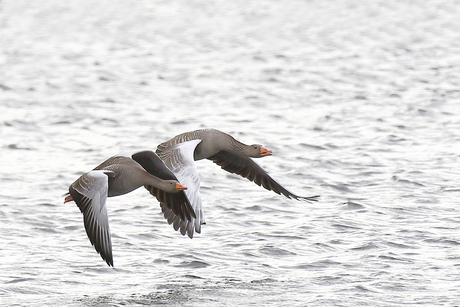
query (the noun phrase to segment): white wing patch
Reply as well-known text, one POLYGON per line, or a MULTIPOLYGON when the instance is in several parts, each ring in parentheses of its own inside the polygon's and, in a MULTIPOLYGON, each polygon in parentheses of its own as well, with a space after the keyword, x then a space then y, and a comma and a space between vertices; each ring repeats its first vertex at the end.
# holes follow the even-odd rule
POLYGON ((184 191, 190 202, 194 210, 197 219, 192 218, 190 222, 181 220, 179 227, 183 229, 185 228, 189 236, 192 237, 194 230, 199 233, 201 232, 201 225, 205 223, 200 193, 199 191, 200 185, 200 177, 194 159, 194 149, 202 141, 198 139, 177 144, 163 150, 162 152, 158 153, 160 158, 164 161, 166 165, 174 174, 178 179, 181 184, 185 185, 188 189, 184 191))

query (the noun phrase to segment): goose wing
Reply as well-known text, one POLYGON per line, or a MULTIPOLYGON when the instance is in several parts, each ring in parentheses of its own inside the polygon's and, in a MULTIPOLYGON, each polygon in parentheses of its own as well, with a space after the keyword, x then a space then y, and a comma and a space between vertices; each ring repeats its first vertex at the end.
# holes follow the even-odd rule
MULTIPOLYGON (((180 191, 176 193, 168 193, 152 186, 144 186, 153 196, 155 196, 160 203, 162 208, 166 208, 169 210, 180 219, 184 221, 190 221, 196 216, 192 206, 184 191, 180 191)), ((153 151, 145 150, 132 154, 132 159, 139 163, 146 171, 155 176, 164 180, 177 180, 182 184, 188 186, 182 182, 175 175, 153 151)))
POLYGON ((228 172, 237 174, 263 187, 268 190, 271 190, 278 194, 283 195, 288 198, 292 198, 297 200, 316 201, 319 196, 320 195, 308 197, 299 196, 289 191, 274 180, 271 176, 249 157, 241 155, 226 150, 222 150, 208 158, 228 172))
POLYGON ((184 236, 186 232, 191 239, 195 230, 199 234, 201 231, 201 225, 205 223, 201 198, 199 190, 200 186, 200 177, 194 161, 194 151, 196 147, 202 140, 198 139, 173 145, 169 147, 160 147, 157 149, 157 153, 164 162, 167 167, 171 170, 181 183, 185 185, 188 189, 184 191, 194 211, 196 216, 190 220, 185 220, 181 219, 171 210, 167 207, 162 205, 162 209, 165 217, 168 221, 168 223, 173 224, 174 229, 176 230, 180 229, 180 231, 184 236))
POLYGON ((112 176, 116 173, 106 170, 93 170, 83 175, 72 184, 69 188, 69 193, 83 214, 84 224, 88 238, 97 251, 109 266, 113 266, 113 261, 111 239, 106 205, 106 201, 108 193, 108 176, 112 176))

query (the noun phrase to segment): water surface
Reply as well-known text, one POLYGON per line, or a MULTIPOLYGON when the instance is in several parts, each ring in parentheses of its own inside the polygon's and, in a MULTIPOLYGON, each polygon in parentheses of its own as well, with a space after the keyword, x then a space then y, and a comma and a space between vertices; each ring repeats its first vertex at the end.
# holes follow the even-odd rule
POLYGON ((459 306, 458 291, 460 286, 459 183, 460 98, 458 1, 375 1, 359 3, 352 1, 191 1, 18 1, 0 1, 0 184, 0 302, 2 306, 239 306, 459 306), (222 170, 208 161, 198 161, 207 226, 193 240, 183 237, 164 221, 158 203, 143 189, 108 201, 115 267, 110 269, 89 244, 78 208, 72 203, 63 204, 63 194, 76 178, 110 156, 136 148, 152 148, 178 133, 210 126, 228 132, 246 144, 259 143, 273 150, 274 156, 256 160, 287 188, 303 196, 322 194, 321 202, 313 204, 286 199, 222 170))

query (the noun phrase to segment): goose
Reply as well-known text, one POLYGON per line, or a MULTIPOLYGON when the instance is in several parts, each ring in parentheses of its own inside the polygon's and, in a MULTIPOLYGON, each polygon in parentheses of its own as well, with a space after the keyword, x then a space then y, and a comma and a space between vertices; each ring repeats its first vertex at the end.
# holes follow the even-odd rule
POLYGON ((106 203, 107 198, 126 194, 142 186, 147 188, 154 187, 159 190, 152 194, 169 210, 175 214, 179 220, 190 221, 196 216, 192 206, 183 192, 187 187, 179 183, 176 176, 167 168, 163 162, 153 151, 143 150, 114 156, 103 162, 91 171, 84 174, 71 184, 65 198, 64 203, 71 201, 75 202, 83 215, 84 224, 88 238, 102 258, 108 265, 113 267, 113 259, 111 241, 106 203), (164 194, 174 194, 175 198, 168 198, 164 194))
POLYGON ((187 185, 188 189, 185 192, 197 216, 189 220, 182 219, 166 206, 161 204, 163 213, 168 222, 173 225, 176 230, 180 229, 183 236, 186 232, 189 237, 193 238, 193 230, 200 234, 201 226, 205 222, 199 190, 200 182, 198 172, 194 161, 205 159, 212 161, 228 172, 237 174, 267 189, 291 199, 308 201, 318 201, 319 195, 305 197, 294 194, 275 181, 272 177, 251 158, 258 158, 272 155, 271 151, 259 144, 247 145, 240 142, 227 133, 214 129, 201 129, 193 131, 182 133, 157 146, 156 154, 164 161, 166 165, 177 177, 180 182, 187 185))

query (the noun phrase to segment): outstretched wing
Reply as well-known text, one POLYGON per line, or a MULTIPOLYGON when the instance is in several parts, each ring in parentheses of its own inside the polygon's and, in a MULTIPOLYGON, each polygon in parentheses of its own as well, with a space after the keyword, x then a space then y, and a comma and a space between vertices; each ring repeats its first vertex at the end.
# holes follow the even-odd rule
POLYGON ((205 223, 201 198, 199 190, 200 186, 200 178, 193 156, 195 148, 202 141, 198 139, 181 143, 168 147, 162 147, 157 149, 158 156, 163 160, 166 165, 174 174, 178 179, 180 183, 186 185, 188 189, 184 191, 191 204, 196 216, 188 221, 181 219, 171 210, 167 207, 162 205, 162 209, 165 217, 168 221, 168 223, 173 224, 174 229, 176 230, 180 229, 180 231, 184 236, 186 232, 191 239, 195 230, 199 234, 201 231, 201 225, 205 223))
MULTIPOLYGON (((162 208, 165 207, 176 215, 180 219, 186 221, 190 221, 196 216, 194 210, 183 190, 176 193, 168 193, 152 186, 144 186, 151 194, 157 198, 160 203, 162 208)), ((142 166, 146 171, 155 176, 164 180, 177 180, 182 184, 188 187, 188 186, 175 176, 168 168, 165 164, 153 151, 146 150, 132 154, 132 158, 142 166)))
POLYGON ((222 150, 208 158, 228 172, 237 174, 263 187, 268 190, 271 190, 278 194, 286 196, 288 198, 292 198, 297 200, 318 201, 319 195, 308 197, 299 196, 289 191, 282 186, 269 176, 270 175, 249 157, 233 153, 225 150, 222 150))
POLYGON ((69 188, 69 193, 83 214, 84 224, 88 238, 96 250, 107 263, 108 265, 113 266, 113 261, 111 239, 106 205, 106 201, 108 193, 108 177, 115 173, 105 170, 93 170, 83 175, 72 184, 69 188))

